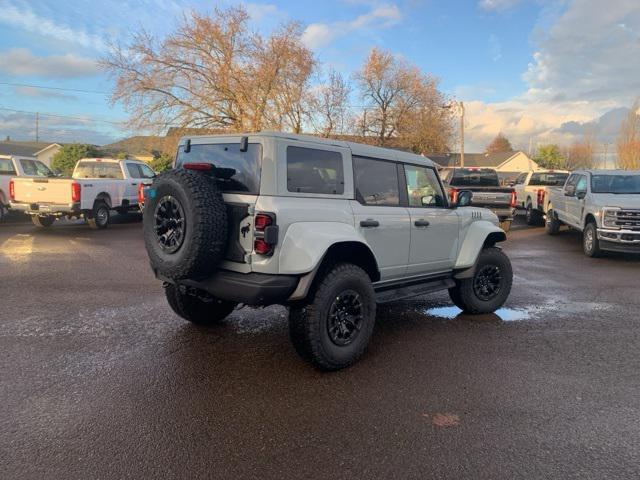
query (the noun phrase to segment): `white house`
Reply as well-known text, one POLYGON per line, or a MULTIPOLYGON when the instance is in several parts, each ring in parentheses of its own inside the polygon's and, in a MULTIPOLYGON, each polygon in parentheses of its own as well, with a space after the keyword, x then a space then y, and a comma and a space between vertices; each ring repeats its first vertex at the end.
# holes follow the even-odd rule
MULTIPOLYGON (((479 167, 496 169, 501 179, 505 183, 516 178, 520 173, 532 170, 535 171, 540 169, 539 165, 531 159, 522 151, 513 151, 509 152, 487 153, 465 153, 464 157, 465 163, 465 167, 479 167)), ((460 167, 460 153, 448 153, 442 154, 427 155, 427 157, 443 167, 460 167)))

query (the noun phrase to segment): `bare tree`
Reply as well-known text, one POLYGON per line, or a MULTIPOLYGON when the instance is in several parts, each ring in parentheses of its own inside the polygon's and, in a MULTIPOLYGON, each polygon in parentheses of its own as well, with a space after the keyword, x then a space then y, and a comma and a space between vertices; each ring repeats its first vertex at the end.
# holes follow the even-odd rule
POLYGON ((626 170, 633 170, 640 169, 640 99, 636 99, 626 119, 623 120, 617 144, 618 162, 619 166, 626 170))
POLYGON ((581 169, 588 169, 594 167, 594 157, 596 146, 596 138, 594 130, 591 128, 586 128, 582 139, 573 143, 566 151, 566 168, 570 170, 581 169))
POLYGON ((137 33, 127 47, 115 46, 112 51, 101 63, 117 80, 112 102, 122 102, 130 115, 130 123, 135 128, 154 126, 161 129, 171 126, 239 131, 256 131, 266 128, 289 128, 300 132, 304 120, 303 93, 307 91, 316 63, 312 52, 302 45, 300 25, 294 23, 286 25, 267 38, 249 31, 247 24, 249 17, 244 7, 231 7, 227 9, 215 9, 212 16, 189 12, 174 32, 159 42, 146 32, 137 33))
POLYGON ((509 152, 513 151, 512 145, 509 141, 500 131, 497 136, 487 145, 486 149, 486 153, 492 153, 509 152))
POLYGON ((314 130, 320 135, 327 138, 345 132, 344 124, 348 116, 348 103, 351 87, 348 82, 340 73, 331 69, 327 75, 326 82, 316 89, 313 102, 314 114, 314 130))

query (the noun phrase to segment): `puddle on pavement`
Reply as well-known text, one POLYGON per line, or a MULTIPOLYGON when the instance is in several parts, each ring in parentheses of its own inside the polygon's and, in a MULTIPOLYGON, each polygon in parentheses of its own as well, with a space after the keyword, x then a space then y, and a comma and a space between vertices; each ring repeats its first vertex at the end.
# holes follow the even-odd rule
MULTIPOLYGON (((518 321, 530 319, 532 316, 532 311, 525 309, 520 309, 502 308, 491 314, 485 314, 487 315, 496 316, 503 321, 518 321)), ((454 306, 446 307, 436 307, 424 310, 427 315, 449 319, 453 319, 462 314, 462 310, 454 306)))

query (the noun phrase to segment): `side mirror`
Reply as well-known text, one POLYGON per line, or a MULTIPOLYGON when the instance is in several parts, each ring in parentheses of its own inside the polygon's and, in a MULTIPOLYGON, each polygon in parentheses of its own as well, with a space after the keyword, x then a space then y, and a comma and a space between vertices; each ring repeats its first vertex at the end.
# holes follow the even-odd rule
POLYGON ((473 194, 472 192, 467 190, 463 190, 458 193, 458 200, 456 204, 455 203, 455 207, 466 207, 471 205, 472 201, 473 194))
POLYGON ((585 198, 586 196, 586 191, 579 191, 576 193, 576 197, 581 200, 585 198))
POLYGON ((425 196, 421 197, 421 204, 424 206, 428 206, 433 205, 436 203, 434 201, 435 197, 431 195, 427 196, 425 196))
POLYGON ((574 196, 575 194, 575 187, 573 186, 566 186, 565 188, 564 195, 567 196, 574 196))

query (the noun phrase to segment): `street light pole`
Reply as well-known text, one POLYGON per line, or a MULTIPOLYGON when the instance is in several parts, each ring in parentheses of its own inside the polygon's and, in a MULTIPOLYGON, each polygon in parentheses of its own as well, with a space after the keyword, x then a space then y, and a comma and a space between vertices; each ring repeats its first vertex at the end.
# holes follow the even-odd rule
POLYGON ((464 104, 461 100, 459 103, 461 111, 460 126, 460 167, 464 169, 464 121, 465 113, 464 104))

